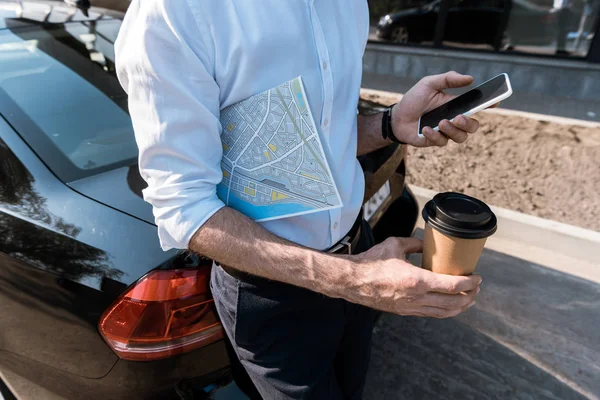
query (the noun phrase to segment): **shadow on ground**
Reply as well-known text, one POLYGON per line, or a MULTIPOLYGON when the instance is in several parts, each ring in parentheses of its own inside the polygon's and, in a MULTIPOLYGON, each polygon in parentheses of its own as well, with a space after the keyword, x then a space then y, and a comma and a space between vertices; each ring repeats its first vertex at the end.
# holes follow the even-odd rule
POLYGON ((364 399, 509 399, 598 399, 600 392, 600 285, 493 251, 485 250, 477 270, 483 277, 482 289, 476 306, 457 318, 446 320, 415 318, 383 315, 374 333, 372 358, 364 399))

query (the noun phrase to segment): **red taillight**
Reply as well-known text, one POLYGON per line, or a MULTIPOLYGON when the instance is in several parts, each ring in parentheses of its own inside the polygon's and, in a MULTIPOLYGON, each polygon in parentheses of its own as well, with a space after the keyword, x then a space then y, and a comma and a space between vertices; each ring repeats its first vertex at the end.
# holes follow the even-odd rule
POLYGON ((145 361, 163 358, 176 354, 190 351, 209 344, 223 338, 223 330, 218 320, 213 301, 208 290, 209 268, 200 269, 156 270, 147 275, 131 287, 110 306, 100 319, 99 330, 110 347, 123 359, 145 361))

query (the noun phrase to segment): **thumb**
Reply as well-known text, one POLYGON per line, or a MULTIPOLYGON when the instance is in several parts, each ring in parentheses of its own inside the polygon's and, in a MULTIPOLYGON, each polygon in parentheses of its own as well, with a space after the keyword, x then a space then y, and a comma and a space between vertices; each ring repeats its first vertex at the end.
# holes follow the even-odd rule
POLYGON ((464 87, 469 85, 473 82, 474 78, 472 76, 460 74, 454 71, 450 71, 443 74, 436 75, 432 75, 424 78, 425 84, 435 90, 440 91, 450 88, 459 88, 464 87))
POLYGON ((413 237, 407 238, 399 238, 401 248, 405 255, 406 254, 418 253, 422 252, 423 246, 423 241, 417 238, 413 237))

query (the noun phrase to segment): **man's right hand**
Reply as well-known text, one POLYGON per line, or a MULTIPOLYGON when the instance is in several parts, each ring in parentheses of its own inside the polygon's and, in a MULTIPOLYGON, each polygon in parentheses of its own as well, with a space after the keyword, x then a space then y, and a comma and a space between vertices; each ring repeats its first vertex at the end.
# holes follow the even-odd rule
POLYGON ((422 252, 422 241, 415 238, 389 238, 382 243, 361 254, 352 257, 356 263, 356 271, 344 293, 347 300, 376 309, 396 314, 440 318, 454 317, 476 303, 475 297, 479 291, 481 280, 480 275, 464 276, 455 276, 439 274, 413 266, 406 259, 406 254, 422 252))

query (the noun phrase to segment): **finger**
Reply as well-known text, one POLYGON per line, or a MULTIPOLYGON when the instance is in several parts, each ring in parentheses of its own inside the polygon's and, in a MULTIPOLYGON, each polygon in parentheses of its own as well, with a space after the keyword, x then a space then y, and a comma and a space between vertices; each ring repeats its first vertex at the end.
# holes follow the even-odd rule
POLYGON ((473 118, 467 117, 463 115, 458 115, 452 122, 456 127, 468 133, 475 133, 479 128, 479 121, 473 118))
POLYGON ((434 131, 431 127, 425 127, 421 130, 423 134, 427 140, 427 145, 431 146, 435 145, 436 146, 442 147, 447 144, 448 138, 446 137, 438 131, 434 131))
POLYGON ((425 317, 429 317, 441 319, 454 317, 465 311, 469 308, 476 304, 474 300, 466 305, 460 308, 450 309, 446 309, 434 307, 424 306, 418 309, 413 315, 419 315, 425 317))
POLYGON ((417 238, 413 237, 407 238, 398 238, 401 246, 405 254, 421 253, 423 248, 423 241, 417 238))
POLYGON ((453 294, 475 290, 480 284, 482 280, 479 275, 463 276, 455 276, 435 273, 428 271, 431 275, 427 274, 423 279, 428 286, 427 292, 433 292, 453 294))
POLYGON ((481 288, 477 288, 477 289, 467 292, 456 294, 428 293, 417 300, 415 304, 451 310, 454 309, 460 309, 466 306, 473 301, 481 288))
POLYGON ((474 80, 472 76, 460 74, 454 71, 450 71, 443 74, 427 76, 428 77, 423 78, 423 81, 426 85, 435 90, 440 91, 450 88, 459 88, 467 86, 471 84, 474 80))
POLYGON ((487 108, 495 108, 499 106, 500 104, 500 102, 499 102, 497 103, 496 103, 493 105, 487 108))
POLYGON ((446 119, 445 119, 440 122, 439 127, 440 131, 446 136, 450 139, 457 143, 462 143, 466 141, 468 137, 468 133, 458 128, 452 123, 446 119))

